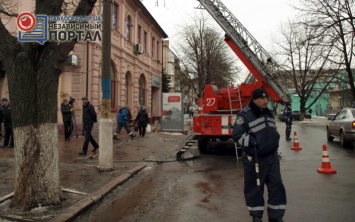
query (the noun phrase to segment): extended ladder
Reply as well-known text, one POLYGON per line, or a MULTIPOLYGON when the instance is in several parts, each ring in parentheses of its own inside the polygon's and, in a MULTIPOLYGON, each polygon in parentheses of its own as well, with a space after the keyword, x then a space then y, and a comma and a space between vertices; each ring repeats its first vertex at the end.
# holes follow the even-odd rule
MULTIPOLYGON (((246 59, 251 63, 252 67, 247 66, 253 74, 256 79, 267 82, 268 84, 275 92, 280 98, 282 102, 286 103, 291 101, 291 100, 285 89, 276 81, 278 78, 277 73, 275 72, 277 65, 266 51, 237 19, 227 8, 220 0, 198 0, 201 4, 210 14, 222 28, 233 42, 246 59), (263 78, 258 78, 259 75, 263 78), (257 73, 254 73, 256 69, 257 73)), ((241 59, 244 63, 243 59, 241 59)))

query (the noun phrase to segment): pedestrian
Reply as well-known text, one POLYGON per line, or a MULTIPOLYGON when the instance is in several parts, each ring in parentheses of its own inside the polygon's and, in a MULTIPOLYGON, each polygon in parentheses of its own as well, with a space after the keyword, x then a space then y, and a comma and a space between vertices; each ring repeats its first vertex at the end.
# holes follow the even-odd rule
POLYGON ((145 135, 147 125, 149 121, 148 115, 146 110, 145 106, 142 106, 136 117, 135 122, 136 123, 138 124, 139 135, 142 137, 146 136, 145 135))
POLYGON ((293 118, 291 105, 290 103, 286 103, 285 108, 283 112, 283 116, 286 126, 286 131, 285 133, 286 137, 286 141, 290 141, 292 140, 290 136, 291 134, 292 126, 292 122, 293 118))
POLYGON ((268 98, 267 92, 261 88, 256 88, 252 94, 252 99, 246 107, 238 113, 234 126, 232 136, 233 140, 242 146, 242 157, 244 165, 244 192, 246 203, 249 213, 253 218, 253 222, 262 222, 265 202, 264 199, 264 187, 266 184, 268 191, 267 211, 270 222, 281 222, 285 212, 286 204, 286 192, 282 180, 280 170, 280 161, 277 154, 280 136, 275 125, 275 119, 271 110, 267 108, 268 98))
POLYGON ((119 134, 122 128, 122 127, 126 130, 127 134, 132 138, 130 139, 134 139, 135 135, 131 131, 129 126, 130 118, 130 113, 128 107, 129 106, 125 106, 121 108, 120 108, 117 115, 117 127, 113 137, 113 139, 119 140, 118 138, 118 134, 119 134))
POLYGON ((85 140, 83 145, 82 152, 79 153, 79 155, 86 155, 87 153, 89 143, 90 141, 94 148, 92 151, 94 154, 99 147, 99 146, 91 134, 92 129, 94 125, 94 123, 97 123, 97 117, 94 106, 89 102, 87 97, 85 95, 83 98, 82 96, 83 106, 83 121, 85 133, 85 140))
POLYGON ((11 116, 10 104, 7 98, 2 98, 1 101, 1 107, 2 119, 4 126, 5 135, 3 147, 11 148, 14 147, 14 141, 11 116))
POLYGON ((61 110, 64 127, 65 142, 66 141, 70 141, 70 137, 71 133, 72 123, 71 118, 72 120, 72 115, 73 107, 70 106, 67 99, 64 99, 61 105, 61 110))
POLYGON ((192 116, 193 109, 191 107, 189 110, 189 118, 192 118, 193 114, 192 116))
POLYGON ((313 110, 310 108, 308 111, 311 116, 312 114, 313 110))

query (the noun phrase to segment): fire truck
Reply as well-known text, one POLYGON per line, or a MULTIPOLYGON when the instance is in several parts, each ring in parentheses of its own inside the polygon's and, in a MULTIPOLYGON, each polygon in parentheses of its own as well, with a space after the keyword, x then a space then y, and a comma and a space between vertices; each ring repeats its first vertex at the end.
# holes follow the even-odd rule
POLYGON ((201 153, 206 152, 207 146, 209 141, 218 139, 222 141, 226 141, 231 138, 234 123, 238 112, 251 100, 252 92, 255 88, 264 88, 268 93, 271 99, 275 102, 283 104, 292 101, 280 81, 281 79, 278 73, 277 64, 265 50, 227 8, 220 0, 198 0, 200 4, 199 8, 207 10, 209 13, 222 28, 225 32, 225 41, 249 70, 250 74, 243 83, 236 87, 232 86, 218 89, 215 84, 206 84, 202 97, 198 99, 198 114, 193 116, 193 129, 194 139, 198 141, 198 146, 201 153))

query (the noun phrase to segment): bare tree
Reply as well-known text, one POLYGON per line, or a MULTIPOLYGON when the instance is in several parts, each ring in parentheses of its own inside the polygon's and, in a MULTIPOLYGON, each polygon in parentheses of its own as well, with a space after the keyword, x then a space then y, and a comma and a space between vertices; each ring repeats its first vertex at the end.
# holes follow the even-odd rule
POLYGON ((224 41, 223 35, 217 31, 220 28, 216 28, 209 24, 206 16, 202 12, 200 15, 193 18, 193 24, 182 26, 180 34, 180 42, 178 45, 177 53, 181 59, 182 63, 190 77, 194 82, 193 86, 198 86, 194 89, 199 98, 200 97, 205 85, 214 82, 217 86, 221 87, 229 85, 232 82, 237 69, 235 65, 235 58, 231 56, 227 45, 224 41))
MULTIPOLYGON (((59 77, 63 70, 63 63, 76 43, 76 40, 64 43, 47 42, 43 45, 36 43, 21 43, 8 31, 3 22, 6 16, 16 16, 17 14, 10 10, 10 6, 0 1, 0 37, 1 41, 0 48, 0 58, 3 63, 8 81, 12 115, 12 123, 15 141, 16 173, 15 195, 11 205, 20 209, 27 210, 39 206, 56 205, 61 203, 61 190, 59 177, 58 156, 57 94, 59 77)), ((63 5, 69 1, 61 0, 35 0, 35 14, 58 15, 63 14, 63 5)), ((97 0, 80 0, 72 15, 80 16, 90 14, 97 0)))
POLYGON ((304 17, 308 18, 305 24, 309 28, 318 30, 319 36, 317 36, 325 41, 334 43, 334 53, 335 57, 334 62, 341 65, 342 69, 346 70, 348 77, 353 99, 355 102, 355 92, 353 72, 354 72, 353 68, 354 48, 355 26, 355 19, 353 12, 355 9, 355 0, 300 0, 300 6, 294 8, 299 10, 304 17), (340 60, 336 57, 342 58, 340 60))
POLYGON ((284 76, 288 88, 294 88, 300 99, 301 120, 304 116, 304 112, 310 108, 320 97, 322 93, 326 90, 328 86, 333 80, 338 71, 338 69, 330 59, 334 48, 333 44, 324 43, 322 39, 318 38, 319 34, 317 29, 310 29, 308 26, 297 23, 290 22, 282 30, 282 35, 283 41, 279 41, 277 44, 280 49, 279 54, 283 61, 281 64, 284 71, 282 75, 284 76))

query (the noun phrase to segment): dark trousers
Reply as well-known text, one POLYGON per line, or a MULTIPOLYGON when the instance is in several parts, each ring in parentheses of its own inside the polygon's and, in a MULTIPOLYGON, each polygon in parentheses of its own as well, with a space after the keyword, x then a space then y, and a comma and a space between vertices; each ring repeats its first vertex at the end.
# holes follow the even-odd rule
POLYGON ((69 139, 71 134, 71 120, 67 121, 64 121, 64 131, 65 139, 69 139))
POLYGON ((14 142, 13 133, 12 126, 4 126, 5 134, 4 144, 5 146, 9 145, 14 146, 14 142), (10 140, 10 145, 9 143, 10 140), (11 137, 11 141, 10 139, 11 137))
POLYGON ((128 123, 124 124, 120 123, 118 123, 115 133, 118 134, 119 134, 122 128, 124 128, 129 135, 132 134, 132 133, 129 126, 128 127, 128 123))
POLYGON ((144 137, 146 131, 146 127, 142 127, 140 126, 138 127, 139 131, 139 135, 143 137, 144 137))
POLYGON ((83 146, 83 152, 86 153, 87 153, 89 142, 91 142, 91 144, 92 144, 94 148, 98 148, 99 146, 93 137, 92 138, 91 132, 94 124, 92 123, 90 124, 86 124, 84 125, 85 133, 85 140, 83 146))
MULTIPOLYGON (((259 170, 260 186, 257 186, 256 177, 254 157, 250 160, 248 160, 247 156, 243 154, 244 172, 244 193, 247 207, 251 216, 262 217, 265 203, 264 198, 264 187, 266 184, 268 191, 268 196, 267 209, 268 215, 270 219, 279 219, 283 218, 285 212, 286 204, 286 193, 285 188, 282 181, 280 170, 280 162, 277 155, 267 157, 267 161, 259 166, 259 170)), ((260 162, 260 156, 259 158, 259 164, 260 162)))
POLYGON ((286 139, 290 139, 291 132, 292 128, 292 125, 290 123, 286 123, 286 131, 285 136, 286 134, 286 139))

